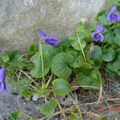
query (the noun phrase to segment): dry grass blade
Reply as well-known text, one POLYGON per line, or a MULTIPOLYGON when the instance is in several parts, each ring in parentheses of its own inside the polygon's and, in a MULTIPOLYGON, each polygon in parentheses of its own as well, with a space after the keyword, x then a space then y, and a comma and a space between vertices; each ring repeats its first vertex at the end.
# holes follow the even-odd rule
POLYGON ((58 103, 58 106, 64 118, 64 120, 67 120, 67 118, 64 112, 64 111, 61 106, 58 100, 56 95, 54 93, 54 96, 58 103))

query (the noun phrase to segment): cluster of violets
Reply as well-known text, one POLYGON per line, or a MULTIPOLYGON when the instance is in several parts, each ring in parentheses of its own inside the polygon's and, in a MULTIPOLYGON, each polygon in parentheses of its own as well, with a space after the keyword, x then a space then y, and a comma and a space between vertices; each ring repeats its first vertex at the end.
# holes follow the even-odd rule
MULTIPOLYGON (((92 36, 93 41, 98 42, 103 42, 104 38, 103 31, 104 33, 105 27, 99 24, 97 24, 96 27, 96 31, 92 33, 91 38, 92 36)), ((113 6, 107 15, 107 19, 106 17, 107 21, 108 21, 112 23, 116 23, 116 22, 120 21, 120 14, 119 14, 116 6, 113 6)), ((45 40, 45 44, 48 44, 54 46, 58 46, 59 42, 59 38, 50 36, 48 36, 42 31, 38 30, 39 36, 43 38, 45 40)))
MULTIPOLYGON (((99 24, 97 24, 96 27, 96 31, 91 34, 91 36, 93 40, 93 41, 97 42, 101 42, 102 43, 104 39, 104 37, 103 33, 105 29, 105 27, 99 24)), ((107 21, 108 21, 112 23, 113 24, 119 21, 120 21, 120 14, 119 14, 116 6, 113 6, 107 15, 107 19, 106 17, 107 21)), ((89 57, 92 58, 93 51, 93 47, 91 47, 89 51, 89 57)))
MULTIPOLYGON (((93 41, 98 42, 103 42, 104 38, 103 31, 104 33, 105 27, 99 24, 97 24, 96 27, 96 31, 92 33, 91 38, 92 36, 93 41)), ((59 40, 60 40, 59 38, 46 35, 43 31, 38 30, 38 32, 39 36, 45 40, 45 44, 48 44, 54 46, 58 46, 59 44, 59 40)), ((112 23, 116 23, 116 22, 120 21, 120 14, 119 14, 116 6, 113 6, 107 15, 107 19, 106 17, 107 21, 108 21, 112 23)), ((1 67, 3 68, 0 68, 0 92, 3 93, 7 92, 8 91, 5 80, 6 75, 5 72, 5 68, 1 67)), ((92 55, 93 49, 91 48, 89 52, 89 56, 91 59, 92 55)))
MULTIPOLYGON (((104 26, 97 24, 96 27, 96 31, 92 33, 92 35, 91 36, 94 41, 99 42, 97 41, 102 42, 103 42, 104 38, 103 31, 104 33, 105 27, 104 26)), ((116 22, 120 21, 120 14, 119 14, 116 6, 113 6, 107 15, 107 19, 106 17, 107 21, 108 21, 112 23, 116 23, 116 22)))

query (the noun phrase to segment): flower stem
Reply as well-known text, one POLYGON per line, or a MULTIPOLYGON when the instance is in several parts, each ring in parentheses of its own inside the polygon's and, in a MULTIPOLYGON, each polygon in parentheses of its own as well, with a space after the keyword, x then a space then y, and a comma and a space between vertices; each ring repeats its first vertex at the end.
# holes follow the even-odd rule
POLYGON ((86 61, 86 59, 84 51, 81 43, 80 38, 78 34, 79 33, 75 33, 77 34, 77 38, 79 39, 77 39, 82 53, 85 63, 86 61))
POLYGON ((40 55, 42 67, 42 89, 44 87, 45 83, 44 70, 44 65, 43 54, 42 50, 41 43, 39 43, 40 49, 40 55))

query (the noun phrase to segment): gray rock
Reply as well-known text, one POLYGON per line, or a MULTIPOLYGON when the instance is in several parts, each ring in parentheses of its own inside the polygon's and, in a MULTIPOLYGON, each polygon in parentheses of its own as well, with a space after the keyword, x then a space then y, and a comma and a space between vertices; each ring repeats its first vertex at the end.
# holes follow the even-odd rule
POLYGON ((6 119, 9 113, 18 110, 16 109, 20 109, 19 108, 16 101, 16 97, 12 96, 14 95, 8 94, 4 95, 0 94, 0 120, 6 119))
POLYGON ((43 103, 43 99, 41 99, 37 102, 36 103, 32 101, 28 100, 25 100, 23 99, 19 96, 12 95, 11 93, 8 93, 5 95, 0 94, 0 120, 7 120, 8 116, 11 112, 13 112, 17 110, 20 110, 22 114, 21 113, 20 120, 29 120, 27 119, 29 115, 30 116, 34 118, 41 118, 40 111, 39 112, 40 107, 40 103, 41 104, 43 103))
POLYGON ((104 5, 106 1, 106 0, 95 0, 0 0, 0 49, 5 50, 13 49, 17 49, 24 50, 27 44, 28 44, 34 41, 34 37, 37 29, 39 28, 47 33, 47 34, 57 36, 61 38, 63 38, 71 34, 74 30, 75 26, 80 20, 82 18, 89 20, 95 17, 96 15, 104 5))

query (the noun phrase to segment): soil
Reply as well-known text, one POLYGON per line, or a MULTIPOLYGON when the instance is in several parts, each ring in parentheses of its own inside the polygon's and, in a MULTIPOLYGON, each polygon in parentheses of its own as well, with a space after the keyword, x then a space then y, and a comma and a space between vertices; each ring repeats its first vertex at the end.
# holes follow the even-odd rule
MULTIPOLYGON (((75 110, 76 111, 77 111, 79 115, 80 113, 81 112, 83 120, 97 120, 101 119, 99 117, 103 116, 108 118, 108 120, 120 120, 120 113, 119 115, 120 109, 108 109, 111 107, 120 107, 120 77, 115 77, 117 78, 113 78, 112 80, 108 78, 105 82, 100 91, 90 91, 84 90, 81 88, 73 90, 70 94, 64 97, 58 97, 59 102, 62 107, 66 112, 66 116, 68 116, 70 111, 69 112, 69 108, 71 108, 77 105, 80 108, 75 110), (103 107, 107 109, 104 110, 102 109, 103 107)), ((14 94, 10 92, 4 95, 2 94, 0 94, 0 120, 7 120, 8 114, 16 110, 22 110, 23 112, 22 117, 21 115, 20 120, 28 120, 27 116, 31 116, 36 120, 63 120, 63 117, 61 113, 59 114, 55 114, 58 113, 59 113, 59 109, 56 109, 56 112, 52 118, 50 119, 47 118, 43 119, 44 118, 40 113, 39 108, 42 103, 44 103, 44 99, 42 98, 40 98, 36 101, 33 100, 32 97, 26 100, 19 95, 21 94, 14 94)))

